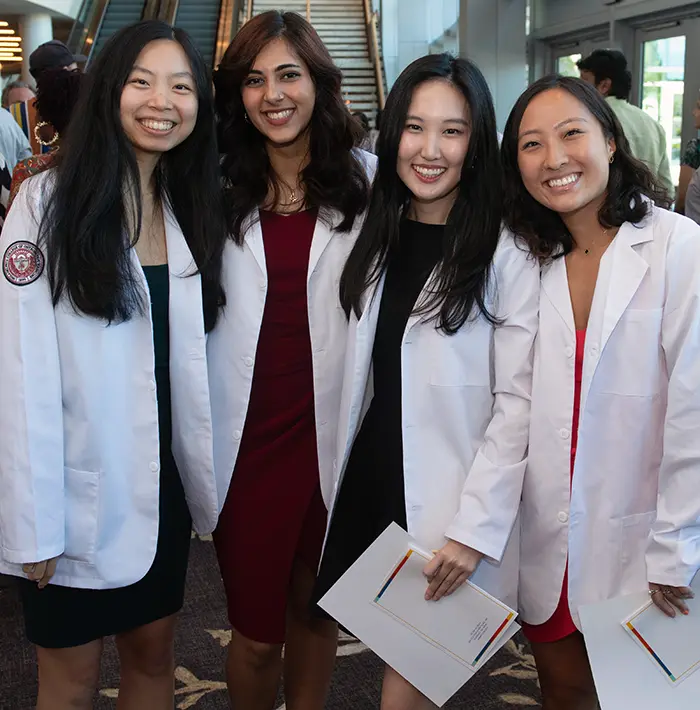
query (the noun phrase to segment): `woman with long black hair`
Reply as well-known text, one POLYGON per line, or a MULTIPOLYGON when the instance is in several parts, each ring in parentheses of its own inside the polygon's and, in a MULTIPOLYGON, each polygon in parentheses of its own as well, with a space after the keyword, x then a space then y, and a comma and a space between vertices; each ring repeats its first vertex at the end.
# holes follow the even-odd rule
POLYGON ((104 636, 115 635, 121 666, 119 708, 162 710, 173 708, 173 639, 176 614, 182 606, 192 523, 203 534, 214 529, 219 508, 214 472, 205 335, 215 324, 224 298, 219 271, 226 232, 220 192, 211 82, 201 57, 186 33, 154 20, 123 29, 106 44, 88 76, 55 168, 24 181, 3 231, 0 288, 0 369, 11 384, 0 389, 0 570, 19 576, 28 638, 38 647, 39 710, 91 709, 98 677, 104 636))
MULTIPOLYGON (((492 99, 483 75, 473 63, 444 54, 419 58, 400 75, 386 102, 378 144, 379 163, 367 218, 345 268, 340 284, 342 304, 350 319, 349 351, 342 399, 337 468, 340 480, 315 594, 319 599, 393 521, 402 526, 425 548, 439 550, 426 568, 426 600, 437 600, 452 593, 471 576, 496 596, 515 604, 516 577, 504 578, 496 562, 504 556, 517 511, 526 461, 533 342, 536 333, 539 283, 537 263, 507 233, 501 234, 499 150, 492 99), (362 420, 363 400, 372 399, 362 420)), ((392 668, 386 668, 381 708, 406 710, 433 707, 429 701, 392 668)))
POLYGON ((700 447, 695 433, 700 425, 700 228, 688 219, 661 208, 671 201, 644 163, 634 159, 620 122, 598 91, 579 79, 551 75, 536 82, 520 96, 506 124, 502 152, 505 186, 505 218, 509 227, 524 239, 542 265, 539 333, 535 351, 529 455, 521 508, 520 611, 538 669, 545 710, 596 710, 599 706, 579 617, 580 606, 646 590, 664 614, 688 613, 684 602, 694 594, 688 586, 700 567, 700 495, 698 491, 700 447))
POLYGON ((310 616, 309 605, 333 490, 335 445, 347 324, 338 300, 338 282, 368 202, 370 168, 375 158, 354 148, 358 130, 341 97, 341 74, 314 29, 298 14, 272 11, 260 15, 244 25, 227 51, 215 76, 226 199, 231 235, 224 256, 224 281, 229 304, 208 342, 217 469, 221 498, 226 500, 214 538, 227 595, 228 611, 233 630, 227 665, 228 686, 233 705, 248 710, 273 709, 281 676, 283 643, 286 706, 292 710, 322 710, 335 660, 337 629, 334 623, 310 616))

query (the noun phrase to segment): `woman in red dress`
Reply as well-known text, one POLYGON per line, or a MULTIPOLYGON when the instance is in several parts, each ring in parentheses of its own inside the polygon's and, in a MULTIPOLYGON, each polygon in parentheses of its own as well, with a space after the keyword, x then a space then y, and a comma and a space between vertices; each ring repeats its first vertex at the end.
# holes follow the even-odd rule
POLYGON ((537 666, 545 710, 597 710, 599 703, 582 630, 580 608, 631 594, 648 592, 660 615, 688 614, 685 601, 694 595, 689 585, 700 568, 700 497, 697 493, 699 449, 695 432, 700 421, 698 359, 700 352, 700 228, 690 220, 661 208, 671 201, 645 165, 634 159, 620 123, 598 91, 582 80, 554 75, 534 82, 517 101, 505 127, 501 156, 504 176, 505 223, 524 239, 541 265, 539 328, 535 347, 528 457, 521 504, 519 582, 519 609, 537 666))
POLYGON ((227 597, 229 618, 233 629, 227 664, 228 687, 233 707, 249 710, 273 709, 284 665, 286 705, 289 709, 322 710, 335 660, 338 627, 330 620, 313 618, 310 601, 326 528, 327 511, 336 481, 334 460, 347 322, 339 303, 338 282, 368 202, 369 168, 374 158, 355 149, 356 127, 345 107, 340 89, 341 75, 314 29, 297 14, 269 11, 245 24, 227 51, 215 77, 224 175, 232 238, 223 257, 228 306, 219 326, 208 340, 216 462, 222 513, 214 538, 227 597))

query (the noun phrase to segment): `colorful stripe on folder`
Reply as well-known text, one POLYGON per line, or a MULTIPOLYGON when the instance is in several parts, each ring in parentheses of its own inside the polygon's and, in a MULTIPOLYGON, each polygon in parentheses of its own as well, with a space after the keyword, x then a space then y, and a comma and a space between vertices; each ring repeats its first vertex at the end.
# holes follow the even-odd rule
POLYGON ((652 656, 674 683, 677 680, 667 667, 661 660, 651 647, 636 629, 631 622, 627 622, 627 627, 652 656))
POLYGON ((479 653, 474 660, 472 665, 476 666, 484 654, 487 650, 494 642, 496 640, 503 630, 513 617, 514 616, 511 612, 508 616, 479 653))
POLYGON ((414 550, 409 550, 406 555, 399 563, 390 576, 376 597, 374 601, 378 602, 396 576, 397 576, 399 572, 406 563, 412 554, 414 550))

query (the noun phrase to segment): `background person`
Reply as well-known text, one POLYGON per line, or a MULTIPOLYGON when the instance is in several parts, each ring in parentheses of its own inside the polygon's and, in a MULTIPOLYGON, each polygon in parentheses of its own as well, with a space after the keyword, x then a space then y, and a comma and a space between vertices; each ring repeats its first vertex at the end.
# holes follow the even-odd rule
POLYGON ((606 49, 600 49, 592 52, 589 56, 578 61, 577 65, 582 79, 593 86, 604 96, 619 120, 629 144, 632 155, 646 164, 667 192, 672 202, 675 196, 675 186, 672 179, 667 151, 667 138, 663 127, 643 110, 629 103, 632 86, 632 75, 628 68, 627 60, 621 51, 606 49))
POLYGON ((8 169, 11 173, 18 162, 32 155, 32 151, 27 137, 24 133, 11 114, 7 111, 0 109, 0 153, 5 156, 6 164, 8 169))
POLYGON ((16 196, 23 181, 30 177, 54 166, 56 162, 61 143, 61 139, 67 128, 74 108, 77 102, 85 75, 76 71, 65 71, 61 69, 51 69, 41 73, 37 82, 36 110, 40 120, 39 129, 46 127, 52 135, 48 141, 42 141, 46 146, 52 148, 51 152, 29 157, 19 162, 12 173, 12 184, 8 209, 16 196))
MULTIPOLYGON (((700 139, 694 138, 689 141, 682 155, 678 191, 675 206, 675 211, 684 214, 686 205, 686 194, 690 182, 696 172, 700 166, 700 139)), ((700 130, 700 97, 699 97, 693 110, 694 126, 696 130, 700 130)))
POLYGON ((35 93, 28 83, 17 80, 8 83, 3 90, 1 102, 3 108, 8 109, 12 104, 29 101, 35 97, 35 93))

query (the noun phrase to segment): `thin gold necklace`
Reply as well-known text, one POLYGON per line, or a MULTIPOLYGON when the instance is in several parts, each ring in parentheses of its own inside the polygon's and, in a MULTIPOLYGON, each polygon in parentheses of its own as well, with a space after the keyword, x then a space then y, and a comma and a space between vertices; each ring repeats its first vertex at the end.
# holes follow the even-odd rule
MULTIPOLYGON (((584 255, 589 255, 589 254, 591 250, 592 249, 588 248, 584 249, 584 255)), ((605 229, 603 231, 603 236, 607 237, 608 231, 609 230, 605 229)), ((595 247, 596 246, 596 242, 594 239, 591 243, 591 247, 595 247)))
POLYGON ((280 205, 282 207, 287 207, 292 206, 300 202, 304 199, 304 194, 296 198, 296 190, 293 188, 289 188, 291 193, 289 202, 281 202, 280 205))

